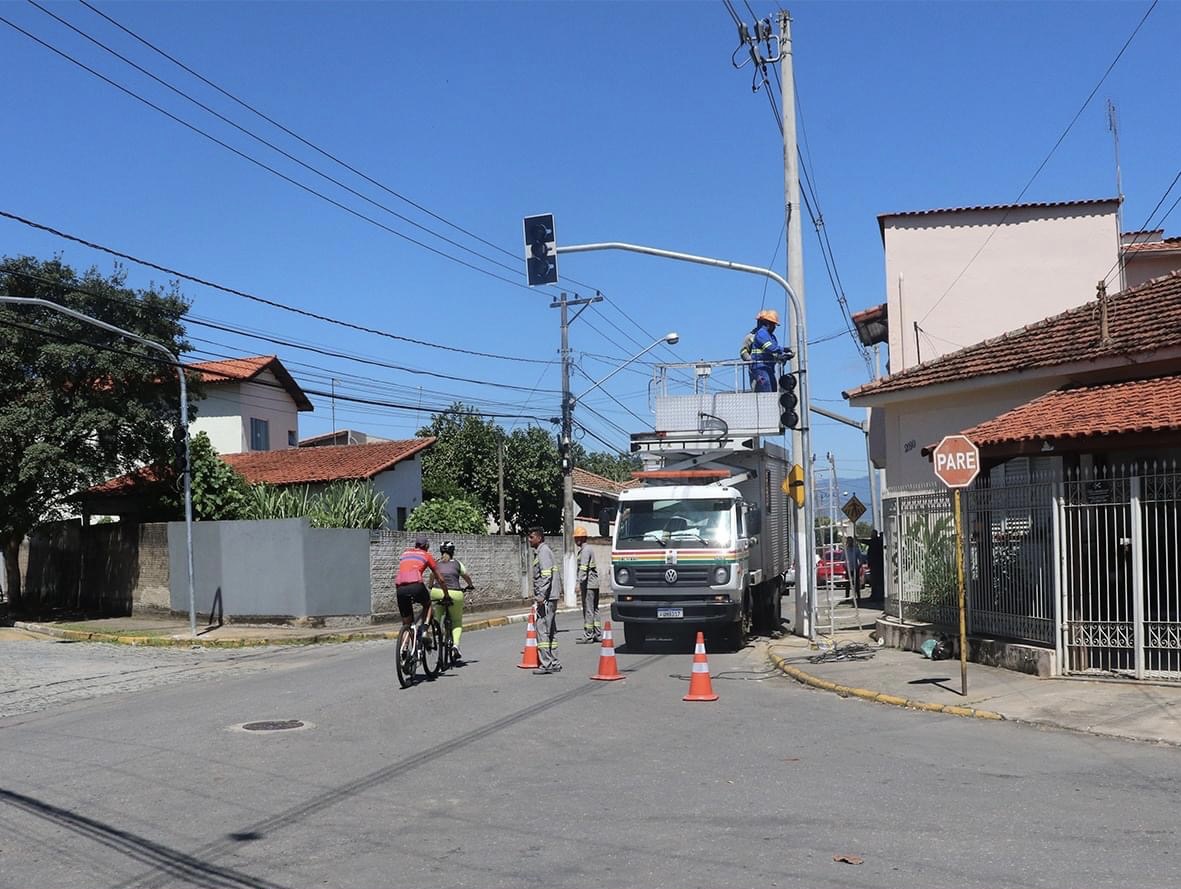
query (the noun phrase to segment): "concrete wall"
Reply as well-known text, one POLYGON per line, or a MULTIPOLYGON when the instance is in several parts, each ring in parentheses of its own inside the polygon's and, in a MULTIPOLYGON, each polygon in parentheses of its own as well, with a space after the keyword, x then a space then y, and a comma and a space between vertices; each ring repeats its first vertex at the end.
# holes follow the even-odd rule
POLYGON ((1130 254, 1126 262, 1126 286, 1131 288, 1154 278, 1163 276, 1181 268, 1181 251, 1171 252, 1141 251, 1130 254))
POLYGON ((67 522, 49 523, 34 530, 22 549, 21 565, 26 607, 48 609, 67 608, 116 616, 169 610, 169 561, 166 525, 124 522, 83 526, 76 519, 67 522))
MULTIPOLYGON (((197 522, 193 528, 195 607, 199 614, 236 620, 271 618, 285 620, 316 617, 369 615, 370 599, 367 549, 369 532, 359 529, 311 529, 306 519, 270 521, 197 522)), ((189 608, 184 523, 169 523, 169 548, 172 576, 170 601, 173 612, 186 612, 189 608)))
MULTIPOLYGON (((456 544, 456 556, 466 567, 474 582, 475 591, 465 595, 465 608, 521 602, 531 595, 523 584, 529 564, 527 557, 528 546, 524 539, 516 536, 470 535, 446 535, 430 533, 431 553, 437 557, 439 544, 448 538, 456 544)), ((372 533, 369 552, 370 570, 372 578, 372 609, 374 620, 391 619, 397 615, 394 581, 401 552, 413 544, 415 534, 407 532, 380 531, 372 533)))
POLYGON ((1096 282, 1104 278, 1117 260, 1119 237, 1115 201, 1081 206, 1012 209, 977 211, 886 218, 884 232, 885 276, 889 316, 890 372, 895 373, 919 363, 950 352, 1082 304, 1095 297, 1096 282), (924 332, 916 346, 913 324, 917 321, 924 332), (972 259, 991 235, 986 248, 972 259))

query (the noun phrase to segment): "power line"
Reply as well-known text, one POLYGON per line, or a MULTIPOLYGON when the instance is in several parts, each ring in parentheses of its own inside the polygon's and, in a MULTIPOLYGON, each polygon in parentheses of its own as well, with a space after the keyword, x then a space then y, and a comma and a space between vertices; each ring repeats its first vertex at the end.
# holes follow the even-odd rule
POLYGON ((1181 200, 1175 201, 1160 219, 1154 225, 1152 220, 1158 210, 1181 178, 1181 169, 1178 172, 1146 218, 1144 222, 1137 230, 1137 234, 1129 244, 1120 246, 1120 255, 1104 277, 1104 284, 1109 283, 1113 274, 1119 267, 1124 255, 1129 248, 1144 243, 1140 238, 1140 234, 1146 235, 1151 228, 1163 225, 1181 200))
MULTIPOLYGON (((97 343, 26 324, 0 316, 0 324, 16 328, 65 342, 124 355, 175 369, 178 365, 169 360, 139 353, 129 349, 97 343)), ((384 400, 372 399, 335 393, 337 399, 353 403, 413 411, 428 410, 432 413, 457 414, 472 414, 489 418, 495 418, 543 420, 535 415, 498 412, 485 412, 473 410, 457 410, 447 407, 425 407, 384 400)), ((230 381, 242 382, 231 374, 202 368, 199 373, 223 377, 230 381)), ((302 389, 306 394, 326 398, 335 396, 332 392, 313 389, 302 389)), ((250 381, 253 385, 276 389, 284 388, 281 383, 271 383, 256 379, 250 381)), ((192 369, 182 364, 185 369, 192 369)))
POLYGON ((52 52, 193 132, 288 183, 334 206, 395 236, 467 268, 513 286, 530 290, 526 284, 509 279, 461 259, 395 229, 297 180, 264 162, 235 147, 142 96, 0 15, 0 21, 52 52))
POLYGON ((0 216, 118 258, 185 280, 264 305, 341 327, 397 341, 410 343, 458 353, 519 363, 546 363, 545 360, 471 350, 422 340, 343 320, 287 304, 221 284, 116 250, 0 209, 0 216))
MULTIPOLYGON (((309 148, 375 186, 438 221, 511 258, 519 261, 522 257, 482 237, 433 211, 390 187, 299 134, 211 80, 85 0, 78 0, 81 4, 131 37, 242 107, 269 123, 309 148)), ((591 286, 567 277, 571 283, 590 289, 591 286)))
POLYGON ((1092 90, 1019 193, 995 224, 985 240, 940 296, 919 320, 920 325, 938 307, 980 255, 1003 225, 1015 207, 1021 200, 1053 156, 1136 36, 1149 16, 1158 4, 1159 0, 1153 1, 1092 90))

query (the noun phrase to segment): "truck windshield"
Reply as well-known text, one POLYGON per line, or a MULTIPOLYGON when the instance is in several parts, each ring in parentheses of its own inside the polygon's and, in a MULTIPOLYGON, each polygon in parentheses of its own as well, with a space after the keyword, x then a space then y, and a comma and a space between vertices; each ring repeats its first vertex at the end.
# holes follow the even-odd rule
POLYGON ((648 548, 733 547, 734 543, 733 501, 727 499, 713 500, 702 499, 633 501, 622 504, 616 542, 635 548, 648 548))

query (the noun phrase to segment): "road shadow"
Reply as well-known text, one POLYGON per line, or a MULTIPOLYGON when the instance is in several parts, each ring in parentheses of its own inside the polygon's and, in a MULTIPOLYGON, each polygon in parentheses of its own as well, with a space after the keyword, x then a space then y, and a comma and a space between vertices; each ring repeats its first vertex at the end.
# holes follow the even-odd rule
MULTIPOLYGON (((29 796, 0 788, 0 803, 28 814, 122 854, 140 864, 152 867, 154 874, 167 875, 173 884, 183 882, 198 886, 252 889, 283 889, 280 885, 264 879, 251 876, 231 868, 216 865, 127 831, 29 796)), ((255 839, 258 835, 248 836, 243 832, 241 839, 255 839)))
POLYGON ((952 681, 950 677, 929 677, 908 681, 907 685, 932 685, 955 694, 960 694, 960 690, 952 687, 946 684, 952 681))

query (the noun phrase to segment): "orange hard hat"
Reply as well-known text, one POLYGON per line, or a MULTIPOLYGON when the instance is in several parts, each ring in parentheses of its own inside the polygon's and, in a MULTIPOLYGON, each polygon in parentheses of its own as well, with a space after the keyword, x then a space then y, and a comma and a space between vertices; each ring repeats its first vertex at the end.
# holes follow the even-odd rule
POLYGON ((764 309, 759 312, 756 317, 756 321, 767 321, 775 325, 779 325, 779 317, 777 311, 773 309, 764 309))
POLYGON ((584 538, 588 537, 588 532, 584 527, 578 526, 573 531, 573 538, 575 539, 584 538))

